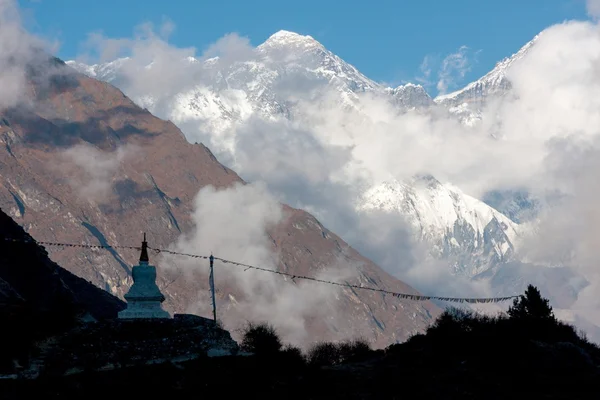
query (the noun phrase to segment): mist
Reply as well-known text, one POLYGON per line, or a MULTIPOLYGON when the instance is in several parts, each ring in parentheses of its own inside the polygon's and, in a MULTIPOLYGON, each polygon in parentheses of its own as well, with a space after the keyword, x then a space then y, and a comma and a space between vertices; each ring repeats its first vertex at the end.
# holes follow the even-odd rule
MULTIPOLYGON (((325 318, 340 327, 344 326, 344 317, 338 310, 336 299, 340 288, 302 280, 295 281, 273 274, 215 260, 216 288, 220 310, 227 310, 219 318, 232 330, 241 329, 246 322, 266 321, 274 325, 286 341, 305 347, 314 340, 308 336, 306 322, 307 316, 325 318), (241 294, 239 298, 232 295, 222 296, 230 291, 224 288, 237 288, 236 292, 241 294)), ((237 184, 231 188, 218 190, 211 186, 201 189, 194 201, 195 208, 192 217, 194 228, 191 232, 184 234, 173 247, 175 251, 200 254, 215 254, 232 261, 241 260, 246 264, 277 270, 279 263, 277 255, 266 232, 280 222, 284 215, 281 205, 262 182, 247 185, 237 184)), ((358 270, 340 262, 321 272, 316 278, 338 281, 358 276, 358 270)), ((199 269, 197 260, 166 256, 162 266, 175 266, 190 274, 199 269)), ((187 312, 210 314, 210 300, 207 293, 200 295, 197 303, 190 306, 187 312)), ((352 328, 339 333, 344 337, 352 338, 354 334, 352 328)))
MULTIPOLYGON (((310 80, 299 70, 280 77, 274 85, 293 118, 252 107, 252 100, 242 87, 216 79, 214 74, 236 72, 240 82, 258 60, 268 67, 277 60, 264 59, 261 49, 252 47, 248 39, 231 33, 199 55, 196 49, 177 49, 159 35, 149 34, 127 41, 130 59, 120 87, 137 102, 180 126, 190 142, 203 142, 211 148, 221 162, 237 171, 245 180, 260 184, 269 197, 309 211, 328 227, 389 272, 427 294, 447 296, 488 295, 492 289, 483 282, 475 283, 450 274, 444 261, 432 259, 427 248, 413 237, 412 227, 400 216, 356 210, 363 191, 387 180, 406 180, 417 174, 431 174, 443 183, 451 183, 477 199, 494 190, 525 190, 539 199, 544 206, 543 212, 528 227, 520 249, 522 258, 547 266, 567 265, 582 274, 590 283, 573 306, 586 313, 599 307, 590 294, 599 283, 595 242, 598 169, 594 165, 600 122, 600 68, 600 29, 595 22, 569 21, 544 29, 523 58, 513 64, 507 72, 512 88, 505 96, 489 99, 481 111, 482 121, 469 127, 437 105, 427 110, 400 110, 378 92, 357 92, 346 98, 340 95, 340 84, 310 80), (546 199, 549 193, 561 193, 563 200, 550 204, 546 199), (213 119, 221 107, 227 110, 227 119, 213 119), (198 98, 197 109, 188 108, 189 100, 198 98), (141 70, 151 62, 153 67, 141 70), (164 95, 164 89, 175 96, 164 95)), ((425 77, 439 76, 438 88, 443 91, 455 86, 454 80, 470 68, 466 49, 461 47, 456 55, 449 55, 437 74, 424 64, 425 77)), ((240 254, 244 260, 265 261, 262 257, 275 256, 266 242, 257 244, 256 254, 240 254)), ((243 232, 242 218, 228 221, 232 230, 243 232)), ((597 17, 597 1, 588 1, 589 15, 597 17)), ((106 45, 101 41, 94 42, 99 49, 106 45)), ((242 237, 236 237, 243 247, 247 245, 242 237)), ((280 61, 287 55, 275 53, 280 61)))
POLYGON ((60 173, 68 177, 68 182, 81 198, 90 201, 97 202, 101 202, 109 198, 113 191, 114 185, 114 181, 119 171, 121 165, 125 160, 129 161, 138 154, 139 150, 136 146, 127 144, 119 147, 114 151, 110 153, 101 150, 90 144, 80 144, 71 147, 61 153, 61 159, 53 165, 60 173))

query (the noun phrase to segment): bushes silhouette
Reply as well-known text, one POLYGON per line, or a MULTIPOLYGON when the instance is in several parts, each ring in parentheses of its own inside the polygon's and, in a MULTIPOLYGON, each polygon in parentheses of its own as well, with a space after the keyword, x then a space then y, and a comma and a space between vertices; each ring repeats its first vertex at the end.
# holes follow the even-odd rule
POLYGON ((291 358, 303 358, 304 357, 300 348, 290 345, 286 345, 281 351, 281 353, 287 355, 291 358))
POLYGON ((344 363, 364 361, 374 356, 374 353, 367 342, 363 339, 338 343, 322 342, 315 344, 309 351, 307 357, 307 361, 309 365, 317 367, 338 365, 344 363))
POLYGON ((280 351, 279 355, 280 365, 283 365, 293 369, 297 369, 306 366, 306 360, 300 348, 291 345, 287 345, 280 351))
POLYGON ((243 351, 249 352, 259 356, 272 356, 278 353, 282 348, 282 343, 274 327, 267 323, 254 324, 249 322, 244 330, 242 342, 240 346, 243 351))
POLYGON ((342 360, 341 362, 358 362, 363 361, 373 356, 373 352, 369 345, 367 341, 362 339, 358 339, 350 342, 343 342, 338 345, 339 350, 342 360))
POLYGON ((267 323, 250 323, 244 329, 240 349, 262 358, 275 359, 283 367, 297 368, 307 365, 314 367, 331 366, 345 363, 360 362, 372 358, 376 353, 370 347, 366 340, 360 339, 338 343, 324 342, 317 343, 311 347, 305 357, 300 348, 289 345, 283 346, 282 342, 273 326, 267 323))
POLYGON ((584 349, 596 351, 596 346, 588 342, 586 338, 579 335, 573 326, 559 321, 555 318, 548 300, 543 298, 538 289, 533 286, 529 285, 524 295, 515 300, 507 313, 501 313, 495 316, 483 315, 470 310, 451 308, 445 310, 427 330, 425 335, 417 335, 406 342, 415 346, 421 346, 425 343, 432 344, 435 351, 444 354, 444 359, 452 360, 455 356, 461 358, 467 353, 474 355, 485 354, 489 356, 501 356, 507 352, 517 352, 533 343, 544 343, 552 345, 558 343, 571 343, 584 349))
POLYGON ((318 367, 323 366, 329 366, 339 364, 340 360, 340 355, 337 347, 334 343, 326 342, 321 342, 314 345, 309 351, 307 356, 307 360, 309 365, 318 367))
POLYGON ((298 371, 306 366, 306 360, 300 348, 289 345, 283 346, 282 342, 275 328, 271 325, 267 323, 248 323, 244 330, 242 341, 240 345, 241 350, 254 354, 259 359, 265 362, 265 368, 274 368, 279 371, 283 370, 292 371, 298 371))

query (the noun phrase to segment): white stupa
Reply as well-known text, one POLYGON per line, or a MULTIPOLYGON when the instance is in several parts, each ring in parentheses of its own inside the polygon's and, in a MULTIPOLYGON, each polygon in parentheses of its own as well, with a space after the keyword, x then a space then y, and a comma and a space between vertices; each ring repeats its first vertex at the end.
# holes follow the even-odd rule
POLYGON ((133 284, 127 294, 124 296, 127 302, 127 308, 117 314, 119 319, 136 319, 171 318, 170 314, 162 308, 161 303, 166 299, 156 284, 156 270, 155 266, 149 265, 149 260, 145 233, 138 266, 133 266, 132 270, 133 284))

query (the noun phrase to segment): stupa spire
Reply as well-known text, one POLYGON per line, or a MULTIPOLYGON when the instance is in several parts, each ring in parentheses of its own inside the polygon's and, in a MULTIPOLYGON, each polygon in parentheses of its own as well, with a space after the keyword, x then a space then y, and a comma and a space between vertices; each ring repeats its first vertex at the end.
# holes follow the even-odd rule
POLYGON ((149 262, 149 258, 148 254, 146 237, 146 233, 143 234, 143 239, 140 257, 139 261, 140 263, 144 262, 147 263, 149 262))

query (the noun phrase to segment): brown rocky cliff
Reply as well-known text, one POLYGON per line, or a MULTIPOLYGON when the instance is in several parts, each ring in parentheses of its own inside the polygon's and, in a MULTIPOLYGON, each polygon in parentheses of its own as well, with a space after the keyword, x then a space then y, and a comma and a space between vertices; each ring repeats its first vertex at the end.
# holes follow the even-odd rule
MULTIPOLYGON (((59 61, 53 60, 52 74, 38 72, 31 80, 30 103, 0 113, 0 206, 38 240, 74 243, 136 245, 145 231, 153 247, 164 248, 175 242, 182 233, 190 230, 194 196, 206 185, 224 188, 242 181, 236 173, 220 164, 205 145, 188 143, 180 130, 169 121, 163 121, 137 106, 116 88, 74 72, 59 61), (110 178, 110 188, 100 195, 82 196, 77 185, 90 184, 90 178, 81 167, 65 158, 65 151, 82 144, 91 145, 105 154, 117 154, 120 147, 131 146, 131 155, 123 158, 110 178)), ((355 251, 306 212, 284 206, 284 217, 281 223, 269 232, 282 269, 295 274, 313 276, 341 258, 359 270, 359 277, 349 282, 416 294, 412 288, 392 277, 355 251)), ((334 339, 350 332, 362 335, 379 347, 404 338, 423 327, 440 311, 431 303, 400 300, 380 293, 340 288, 336 307, 343 317, 333 321, 309 315, 305 316, 307 328, 314 339, 334 339)), ((130 267, 139 255, 133 250, 84 250, 73 248, 49 248, 52 258, 69 270, 120 297, 127 291, 131 283, 130 267)), ((207 285, 205 269, 193 278, 181 278, 176 271, 159 269, 160 284, 167 297, 166 307, 172 312, 196 312, 206 316, 209 304, 194 305, 206 298, 207 285)), ((217 280, 219 312, 228 328, 242 319, 235 312, 235 298, 240 296, 236 286, 217 280)), ((282 278, 282 284, 295 284, 282 278)))

